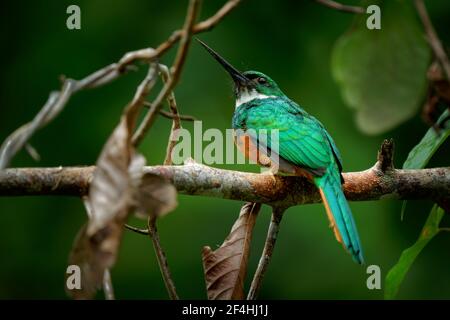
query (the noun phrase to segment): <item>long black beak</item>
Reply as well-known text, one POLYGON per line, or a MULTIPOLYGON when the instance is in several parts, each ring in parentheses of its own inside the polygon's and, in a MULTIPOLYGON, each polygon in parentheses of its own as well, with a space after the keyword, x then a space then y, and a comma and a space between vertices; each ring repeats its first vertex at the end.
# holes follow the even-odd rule
POLYGON ((203 42, 200 40, 196 38, 197 41, 213 56, 215 60, 217 60, 230 75, 236 83, 243 86, 247 85, 250 81, 247 77, 246 77, 239 71, 223 58, 216 52, 203 42))

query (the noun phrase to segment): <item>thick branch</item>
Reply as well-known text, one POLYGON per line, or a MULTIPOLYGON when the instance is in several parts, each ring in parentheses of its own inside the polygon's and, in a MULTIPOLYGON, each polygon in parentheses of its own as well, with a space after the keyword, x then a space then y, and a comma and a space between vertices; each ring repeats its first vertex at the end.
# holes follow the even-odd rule
MULTIPOLYGON (((157 166, 145 167, 146 171, 169 179, 181 194, 206 196, 236 200, 264 203, 286 207, 299 204, 320 202, 320 197, 314 185, 303 177, 278 176, 274 178, 269 175, 265 175, 218 169, 199 164, 192 163, 187 165, 179 166, 157 166)), ((373 168, 360 172, 343 173, 345 181, 344 188, 347 198, 352 201, 377 200, 383 198, 390 198, 410 200, 419 199, 430 199, 434 200, 448 198, 450 191, 450 167, 415 170, 404 170, 394 169, 383 172, 375 165, 373 168)), ((42 168, 25 168, 0 170, 0 196, 53 195, 84 196, 88 193, 89 184, 95 167, 42 168)))

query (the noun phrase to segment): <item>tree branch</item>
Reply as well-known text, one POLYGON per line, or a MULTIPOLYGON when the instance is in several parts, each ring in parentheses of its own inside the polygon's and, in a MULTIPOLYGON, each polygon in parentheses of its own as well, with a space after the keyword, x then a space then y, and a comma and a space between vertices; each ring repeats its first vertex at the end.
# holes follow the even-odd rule
MULTIPOLYGON (((169 179, 181 194, 206 196, 243 201, 256 202, 287 207, 295 205, 320 202, 320 196, 315 186, 303 177, 281 176, 272 177, 265 175, 212 168, 201 164, 192 163, 187 165, 179 166, 146 166, 145 171, 169 179)), ((357 172, 343 173, 345 181, 344 188, 347 199, 351 201, 357 201, 376 200, 388 198, 405 200, 424 199, 438 200, 448 198, 450 193, 450 167, 413 170, 406 170, 394 169, 383 172, 376 165, 368 170, 357 172)), ((0 196, 55 195, 75 196, 79 197, 87 194, 95 166, 88 167, 32 168, 8 169, 0 170, 0 196)))

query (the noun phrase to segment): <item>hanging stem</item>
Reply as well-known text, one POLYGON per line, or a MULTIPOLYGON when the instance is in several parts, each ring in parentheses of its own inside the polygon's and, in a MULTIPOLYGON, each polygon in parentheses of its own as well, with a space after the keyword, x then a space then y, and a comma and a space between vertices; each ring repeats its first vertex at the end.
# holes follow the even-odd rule
POLYGON ((153 243, 153 244, 157 259, 162 275, 165 285, 171 299, 174 300, 178 300, 179 298, 177 294, 175 285, 170 272, 166 256, 160 242, 160 239, 157 231, 156 222, 156 217, 152 215, 148 220, 148 227, 149 235, 153 243))
POLYGON ((285 208, 273 207, 272 216, 267 235, 264 247, 263 252, 259 261, 258 266, 253 279, 247 298, 247 300, 254 300, 256 299, 261 287, 262 281, 272 256, 276 241, 280 226, 280 224, 285 208))

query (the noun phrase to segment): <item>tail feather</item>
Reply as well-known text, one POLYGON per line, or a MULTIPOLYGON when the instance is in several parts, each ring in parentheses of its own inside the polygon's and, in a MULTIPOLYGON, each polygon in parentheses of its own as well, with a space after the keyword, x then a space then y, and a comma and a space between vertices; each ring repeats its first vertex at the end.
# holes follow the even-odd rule
POLYGON ((326 174, 321 177, 316 177, 314 180, 320 191, 331 226, 338 242, 342 243, 345 249, 351 253, 354 261, 360 264, 364 264, 364 260, 361 246, 356 226, 350 208, 343 192, 340 180, 340 177, 337 170, 328 170, 326 174))

